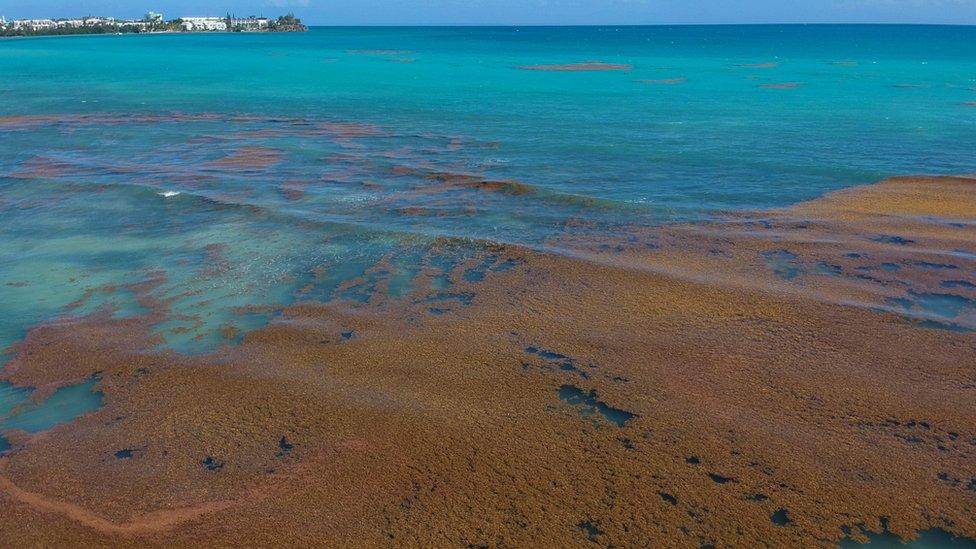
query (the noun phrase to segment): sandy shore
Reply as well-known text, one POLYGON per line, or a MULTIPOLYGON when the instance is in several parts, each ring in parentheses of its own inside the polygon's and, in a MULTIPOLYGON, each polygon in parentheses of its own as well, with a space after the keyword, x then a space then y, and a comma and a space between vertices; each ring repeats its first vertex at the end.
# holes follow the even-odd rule
MULTIPOLYGON (((968 301, 976 305, 976 179, 915 177, 846 190, 784 210, 755 213, 703 224, 632 230, 613 241, 588 239, 570 226, 559 244, 579 251, 573 258, 498 246, 453 272, 451 289, 435 290, 423 272, 417 292, 405 299, 376 298, 364 305, 296 304, 266 328, 248 334, 242 343, 194 358, 154 350, 150 326, 167 316, 167 304, 144 299, 152 314, 125 322, 103 314, 52 323, 32 330, 3 375, 18 385, 57 386, 100 375, 105 408, 36 437, 8 432, 16 451, 0 461, 0 545, 224 545, 623 546, 830 546, 849 534, 856 539, 885 528, 906 538, 933 527, 976 538, 976 326, 968 301), (956 295, 960 313, 952 320, 927 318, 925 295, 956 295), (514 266, 486 270, 483 282, 466 282, 463 272, 479 264, 514 266)), ((132 290, 147 295, 153 280, 132 290)))

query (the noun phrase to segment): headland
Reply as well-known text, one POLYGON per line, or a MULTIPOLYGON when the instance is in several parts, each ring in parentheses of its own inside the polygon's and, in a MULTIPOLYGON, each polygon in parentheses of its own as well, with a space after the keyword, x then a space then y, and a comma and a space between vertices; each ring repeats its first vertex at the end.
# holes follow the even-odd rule
POLYGON ((239 17, 229 14, 223 17, 209 16, 204 17, 188 16, 166 21, 161 13, 149 12, 140 20, 119 19, 112 17, 85 17, 62 19, 17 19, 9 21, 0 18, 0 37, 27 36, 49 36, 66 35, 194 32, 305 32, 307 28, 300 19, 291 14, 272 19, 257 16, 239 17))

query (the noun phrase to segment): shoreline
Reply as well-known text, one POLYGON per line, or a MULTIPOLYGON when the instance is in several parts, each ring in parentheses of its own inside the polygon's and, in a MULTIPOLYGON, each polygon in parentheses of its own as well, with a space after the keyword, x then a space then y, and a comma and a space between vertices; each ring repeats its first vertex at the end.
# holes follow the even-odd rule
POLYGON ((90 33, 60 34, 45 34, 25 36, 0 36, 0 40, 7 39, 53 38, 83 37, 104 36, 133 36, 156 35, 192 35, 215 34, 286 34, 308 32, 295 30, 281 31, 262 30, 246 31, 168 31, 131 32, 121 33, 90 33))
POLYGON ((243 341, 197 357, 153 350, 152 326, 168 318, 168 303, 153 300, 154 279, 130 288, 150 312, 124 321, 103 312, 32 328, 1 377, 18 385, 57 386, 99 373, 106 406, 36 438, 13 433, 14 452, 0 459, 0 539, 8 543, 75 541, 119 545, 135 539, 175 544, 209 543, 532 544, 785 545, 830 544, 889 531, 910 540, 915 532, 938 528, 976 540, 970 483, 976 488, 976 411, 972 410, 976 373, 966 364, 976 352, 976 307, 951 323, 934 321, 926 295, 956 295, 976 302, 976 179, 961 177, 902 177, 836 191, 784 209, 740 213, 730 221, 637 228, 608 242, 567 230, 561 243, 579 250, 583 258, 541 253, 517 246, 491 245, 449 273, 449 288, 436 288, 431 273, 418 273, 418 288, 402 299, 378 295, 365 304, 301 302, 283 307, 280 319, 243 336, 243 341), (465 273, 484 264, 482 280, 467 280, 465 273), (947 279, 972 283, 946 291, 947 279), (111 457, 119 449, 131 449, 130 459, 111 457), (897 263, 897 272, 874 268, 897 263), (51 467, 70 452, 73 460, 51 467))

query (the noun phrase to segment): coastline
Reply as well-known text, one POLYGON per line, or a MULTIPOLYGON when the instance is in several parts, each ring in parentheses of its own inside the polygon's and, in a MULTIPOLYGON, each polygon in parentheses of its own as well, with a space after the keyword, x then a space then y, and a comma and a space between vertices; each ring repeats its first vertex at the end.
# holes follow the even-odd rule
POLYGON ((106 406, 38 437, 13 432, 14 452, 0 459, 0 540, 7 544, 72 541, 113 545, 142 541, 170 544, 245 543, 419 544, 704 545, 817 545, 889 531, 906 538, 935 527, 976 540, 974 505, 976 442, 975 308, 950 322, 925 309, 928 295, 954 295, 976 305, 976 179, 910 176, 843 190, 785 209, 741 213, 724 220, 646 228, 591 242, 569 227, 559 242, 577 255, 547 254, 516 246, 494 245, 450 271, 448 289, 435 287, 432 272, 419 272, 417 290, 402 298, 380 296, 365 303, 299 303, 285 307, 279 319, 216 351, 194 358, 156 350, 152 327, 169 316, 168 304, 151 299, 152 280, 130 287, 149 312, 134 319, 117 320, 107 311, 47 323, 30 331, 2 376, 17 385, 54 388, 98 374, 106 406), (971 283, 946 291, 949 279, 971 283), (486 264, 479 280, 464 275, 486 264), (74 460, 52 468, 68 452, 74 460), (132 459, 112 455, 131 448, 132 459))
POLYGON ((0 37, 68 36, 110 34, 108 35, 198 32, 308 32, 308 27, 292 14, 281 16, 276 19, 252 16, 245 18, 238 18, 228 13, 226 17, 183 17, 171 20, 164 20, 162 14, 149 11, 141 20, 117 19, 113 17, 87 17, 75 19, 28 19, 12 20, 8 23, 0 18, 0 37))
POLYGON ((286 34, 298 32, 308 32, 295 30, 281 31, 260 30, 248 31, 179 31, 166 30, 159 31, 116 33, 92 33, 86 34, 82 33, 72 34, 56 34, 21 36, 0 36, 0 40, 7 39, 53 38, 78 37, 107 36, 134 36, 157 35, 193 35, 216 34, 276 34, 281 33, 286 34))

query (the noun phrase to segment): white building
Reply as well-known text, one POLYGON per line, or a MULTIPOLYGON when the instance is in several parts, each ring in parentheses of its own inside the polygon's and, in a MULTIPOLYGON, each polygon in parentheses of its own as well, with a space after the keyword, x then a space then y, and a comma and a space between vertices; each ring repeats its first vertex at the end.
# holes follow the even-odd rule
POLYGON ((55 21, 48 19, 37 19, 33 20, 15 20, 11 22, 12 29, 25 29, 33 31, 53 29, 57 27, 57 23, 55 21))
POLYGON ((70 20, 62 20, 56 21, 58 27, 67 28, 79 28, 84 26, 84 21, 80 19, 72 19, 70 20))
POLYGON ((227 31, 227 26, 226 19, 217 17, 181 17, 181 25, 185 31, 227 31))
POLYGON ((108 17, 89 17, 83 19, 83 25, 86 26, 111 25, 116 25, 117 21, 113 18, 108 17))
POLYGON ((247 31, 258 30, 264 30, 268 28, 270 23, 267 18, 257 18, 252 16, 245 18, 235 18, 231 19, 231 25, 235 28, 240 28, 247 31))
POLYGON ((144 21, 152 24, 159 24, 163 23, 163 14, 150 11, 144 16, 144 21))

